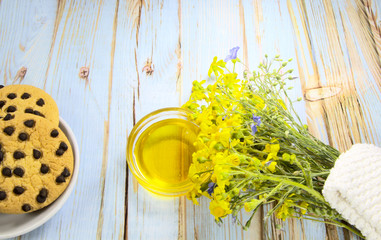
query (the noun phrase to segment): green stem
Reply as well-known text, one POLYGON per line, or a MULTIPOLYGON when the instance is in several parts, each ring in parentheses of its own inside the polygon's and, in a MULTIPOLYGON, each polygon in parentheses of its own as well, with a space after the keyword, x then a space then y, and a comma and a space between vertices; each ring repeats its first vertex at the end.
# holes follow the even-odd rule
POLYGON ((357 235, 362 238, 366 238, 360 233, 362 232, 360 232, 356 229, 341 222, 336 220, 330 220, 332 221, 339 226, 344 228, 357 235))
POLYGON ((254 177, 272 181, 277 182, 282 182, 289 185, 294 186, 296 187, 304 190, 323 203, 327 203, 326 202, 324 198, 320 193, 315 190, 304 185, 287 179, 270 176, 269 176, 262 174, 258 174, 247 171, 244 171, 247 173, 253 176, 254 177))

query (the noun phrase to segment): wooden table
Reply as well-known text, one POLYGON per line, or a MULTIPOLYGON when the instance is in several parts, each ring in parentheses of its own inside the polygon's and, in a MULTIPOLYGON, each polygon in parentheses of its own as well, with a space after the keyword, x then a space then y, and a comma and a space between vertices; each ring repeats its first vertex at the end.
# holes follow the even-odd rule
POLYGON ((248 231, 244 231, 228 217, 221 226, 216 225, 209 212, 206 198, 201 201, 201 206, 194 206, 185 197, 166 199, 156 197, 139 186, 128 170, 126 163, 126 139, 134 124, 145 115, 159 108, 182 105, 190 95, 192 81, 207 78, 208 69, 214 56, 225 57, 231 47, 240 46, 239 57, 244 63, 254 69, 265 55, 273 56, 279 53, 284 59, 293 58, 291 65, 298 80, 294 81, 293 98, 303 95, 304 99, 297 107, 299 114, 308 125, 313 134, 342 151, 348 149, 353 143, 366 142, 381 146, 381 57, 380 1, 362 0, 308 0, 238 0, 234 1, 184 0, 149 1, 143 0, 54 1, 50 0, 29 1, 0 0, 0 74, 3 84, 29 84, 45 89, 57 102, 61 115, 71 126, 78 140, 81 160, 80 175, 74 192, 61 210, 50 221, 20 239, 261 239, 267 234, 274 239, 356 239, 347 232, 324 224, 297 220, 281 221, 273 219, 262 225, 260 213, 248 231))

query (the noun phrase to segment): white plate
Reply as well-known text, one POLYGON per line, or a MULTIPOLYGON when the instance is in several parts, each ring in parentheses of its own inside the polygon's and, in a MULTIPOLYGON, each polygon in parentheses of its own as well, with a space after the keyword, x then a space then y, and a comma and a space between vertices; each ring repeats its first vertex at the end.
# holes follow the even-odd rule
POLYGON ((40 226, 46 222, 58 212, 61 208, 70 195, 76 183, 78 176, 80 159, 79 158, 79 152, 77 143, 74 135, 69 125, 60 117, 60 121, 59 125, 60 129, 64 132, 71 144, 73 150, 74 160, 74 169, 71 180, 68 186, 61 196, 55 201, 47 207, 35 212, 23 214, 0 214, 0 239, 12 238, 29 232, 35 229, 40 226))

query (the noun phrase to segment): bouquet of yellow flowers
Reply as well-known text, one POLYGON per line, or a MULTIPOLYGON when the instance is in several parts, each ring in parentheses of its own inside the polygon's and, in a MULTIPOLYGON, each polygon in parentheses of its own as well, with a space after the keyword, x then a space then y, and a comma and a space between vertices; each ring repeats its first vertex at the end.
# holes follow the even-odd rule
POLYGON ((201 128, 195 143, 196 149, 189 171, 189 175, 194 187, 186 196, 196 204, 199 197, 205 196, 211 199, 209 207, 217 222, 229 214, 236 216, 242 208, 253 214, 246 223, 241 223, 244 228, 248 228, 255 213, 262 205, 272 203, 272 207, 267 213, 266 217, 273 215, 283 220, 290 217, 320 221, 342 227, 362 237, 359 231, 344 220, 340 214, 327 203, 322 194, 323 185, 340 154, 338 150, 322 142, 310 134, 306 126, 302 123, 293 107, 293 100, 287 95, 286 81, 293 81, 292 70, 285 70, 289 61, 284 61, 277 56, 270 60, 267 55, 256 71, 244 72, 242 80, 235 71, 235 66, 240 60, 236 57, 238 47, 232 49, 229 56, 224 60, 219 60, 215 57, 209 69, 209 76, 215 74, 216 82, 205 87, 205 81, 194 81, 190 99, 183 107, 191 110, 190 119, 201 128), (230 60, 233 66, 232 71, 225 66, 230 60))

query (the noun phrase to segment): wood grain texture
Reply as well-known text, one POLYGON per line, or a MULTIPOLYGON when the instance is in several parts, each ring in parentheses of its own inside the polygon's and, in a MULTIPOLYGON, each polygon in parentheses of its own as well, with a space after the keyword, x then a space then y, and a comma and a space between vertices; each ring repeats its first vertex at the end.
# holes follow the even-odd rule
MULTIPOLYGON (((153 0, 24 1, 0 0, 0 73, 4 84, 24 83, 43 88, 56 100, 62 117, 69 123, 77 137, 81 154, 81 172, 75 190, 61 211, 43 226, 21 237, 23 239, 280 239, 358 239, 344 230, 319 223, 294 219, 283 222, 270 217, 263 223, 261 218, 267 214, 267 208, 257 215, 248 231, 243 231, 229 216, 219 227, 209 213, 208 200, 203 198, 197 207, 183 197, 170 199, 157 197, 141 187, 127 169, 126 160, 127 137, 133 126, 145 115, 159 108, 180 106, 188 99, 193 80, 206 79, 208 83, 215 80, 206 76, 214 55, 224 59, 231 47, 240 46, 239 59, 253 70, 266 54, 272 56, 279 54, 284 58, 295 59, 290 65, 298 79, 290 83, 294 88, 290 95, 293 100, 302 95, 305 101, 295 103, 298 113, 315 136, 343 151, 359 141, 381 145, 381 58, 380 2, 368 0, 283 0, 207 0, 153 0), (78 75, 82 66, 89 69, 89 76, 82 78, 78 75)), ((250 216, 242 211, 239 220, 244 221, 250 216)))
MULTIPOLYGON (((296 36, 299 43, 297 47, 299 71, 304 95, 313 89, 328 87, 335 87, 341 90, 328 97, 323 97, 317 101, 310 101, 306 98, 306 110, 308 114, 309 125, 311 130, 315 135, 342 151, 346 150, 355 143, 363 142, 379 144, 380 134, 377 127, 380 119, 379 100, 380 92, 378 87, 379 75, 375 72, 379 71, 378 63, 379 59, 376 45, 373 39, 371 25, 364 9, 364 2, 354 3, 348 0, 346 4, 334 1, 313 2, 297 1, 294 5, 289 2, 289 8, 293 15, 305 19, 304 23, 293 20, 296 36), (307 39, 304 46, 302 38, 307 39), (370 106, 373 110, 368 111, 370 106), (303 28, 303 32, 298 30, 303 28), (373 106, 368 105, 373 102, 373 106)), ((331 227, 327 227, 327 236, 331 239, 339 239, 341 229, 336 230, 331 227)), ((354 238, 351 234, 344 232, 343 236, 354 238)))

